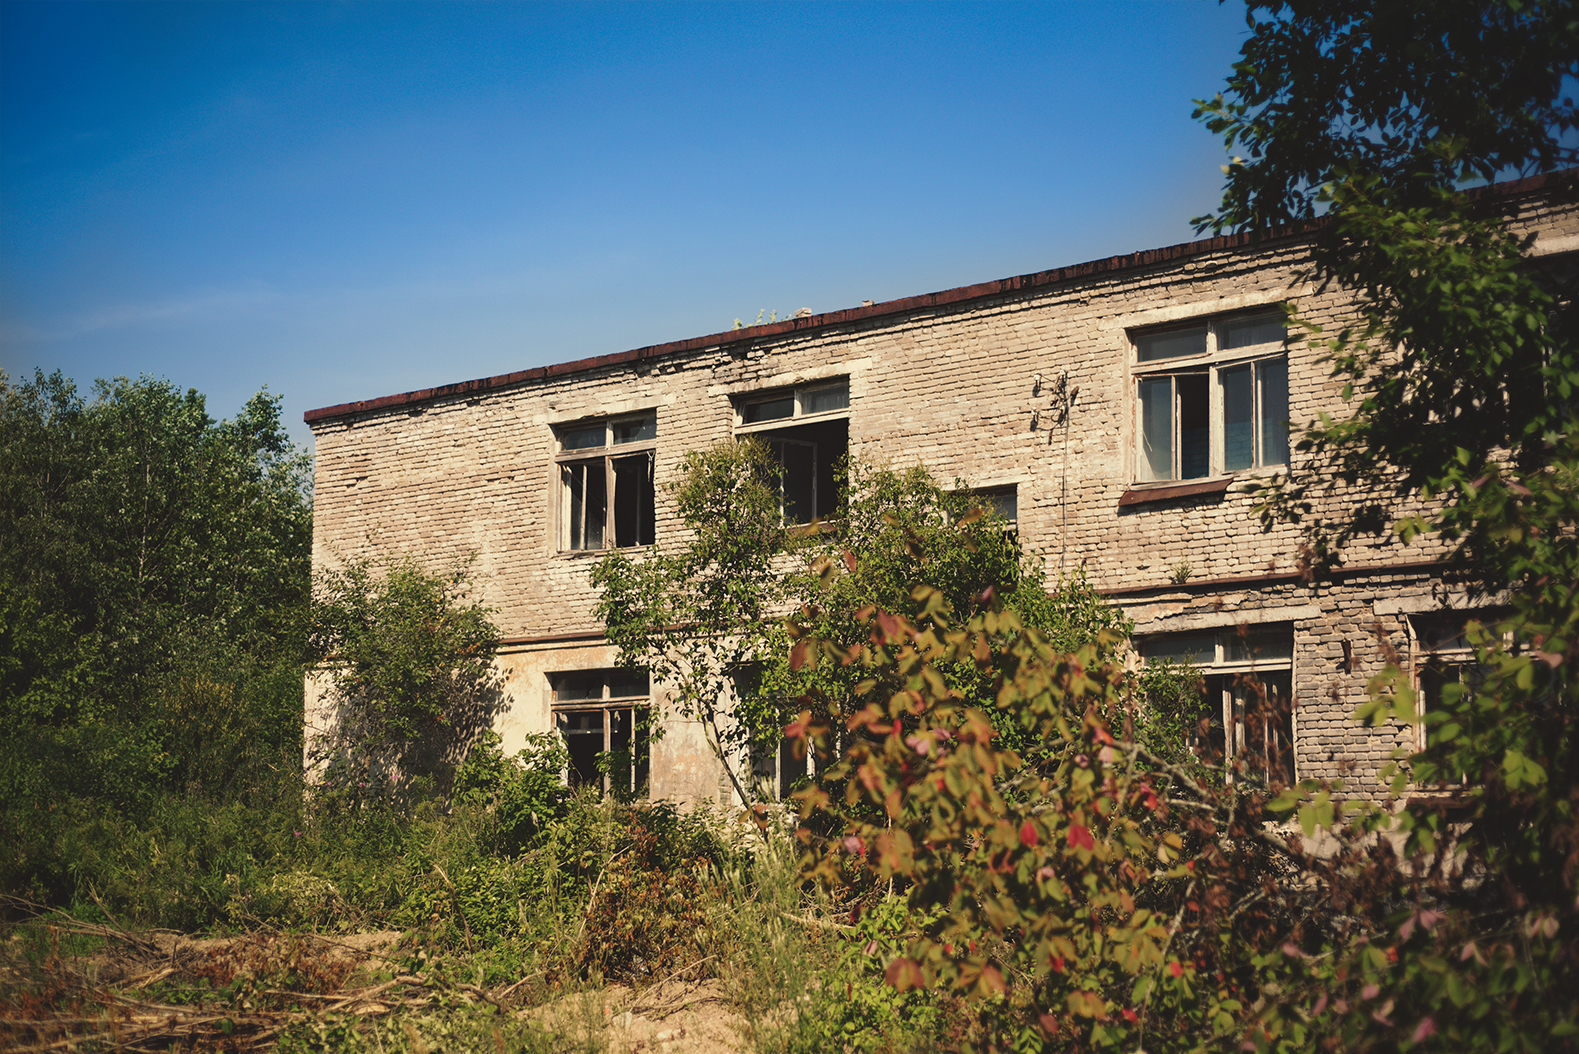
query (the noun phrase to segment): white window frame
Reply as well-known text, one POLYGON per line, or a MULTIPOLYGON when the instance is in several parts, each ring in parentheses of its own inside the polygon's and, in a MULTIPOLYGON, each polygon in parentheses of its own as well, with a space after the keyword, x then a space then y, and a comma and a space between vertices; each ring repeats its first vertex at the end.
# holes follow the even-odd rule
MULTIPOLYGON (((615 531, 614 514, 617 498, 615 461, 646 454, 648 461, 647 470, 648 488, 655 492, 655 463, 657 440, 657 417, 655 409, 643 412, 565 422, 555 425, 555 484, 558 496, 556 546, 560 553, 596 553, 618 548, 635 548, 651 543, 639 540, 623 547, 613 544, 615 531), (604 494, 603 509, 602 544, 595 547, 586 545, 588 503, 583 499, 579 522, 573 522, 574 510, 572 475, 579 470, 583 473, 583 495, 601 473, 604 494), (599 428, 603 430, 603 443, 598 446, 566 446, 571 436, 599 428), (651 422, 650 437, 620 441, 615 430, 620 426, 638 425, 651 422)), ((644 531, 638 526, 639 534, 655 536, 656 499, 654 494, 644 531)))
POLYGON ((1188 324, 1138 328, 1129 331, 1131 363, 1130 398, 1133 437, 1131 477, 1139 487, 1165 487, 1272 469, 1288 464, 1288 442, 1286 434, 1281 445, 1281 460, 1267 460, 1262 408, 1268 389, 1267 373, 1280 366, 1283 380, 1282 407, 1286 414, 1288 402, 1288 337, 1233 349, 1222 347, 1224 331, 1233 324, 1281 319, 1282 315, 1265 310, 1192 321, 1188 324), (1153 476, 1144 446, 1147 437, 1142 408, 1142 382, 1189 375, 1205 376, 1207 393, 1207 464, 1205 473, 1183 477, 1180 395, 1177 379, 1170 387, 1170 464, 1167 475, 1153 476), (1227 466, 1224 384, 1223 373, 1242 366, 1251 368, 1251 464, 1230 470, 1227 466), (1142 340, 1151 337, 1186 333, 1204 330, 1203 352, 1145 361, 1140 360, 1142 340))

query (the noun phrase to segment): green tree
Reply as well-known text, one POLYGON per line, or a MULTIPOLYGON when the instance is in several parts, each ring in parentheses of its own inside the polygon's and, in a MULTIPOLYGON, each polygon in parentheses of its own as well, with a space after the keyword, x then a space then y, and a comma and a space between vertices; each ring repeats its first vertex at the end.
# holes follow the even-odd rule
POLYGON ((787 552, 789 536, 782 523, 777 487, 771 486, 779 470, 765 444, 755 440, 721 443, 705 451, 687 453, 679 476, 667 486, 690 537, 684 546, 669 552, 660 545, 635 558, 617 550, 592 567, 591 582, 602 592, 596 611, 624 664, 646 667, 678 713, 703 723, 710 745, 743 802, 753 800, 737 761, 749 741, 751 723, 734 715, 735 676, 760 665, 787 597, 780 569, 773 562, 787 552))
POLYGON ((365 556, 320 572, 312 609, 311 643, 334 707, 328 727, 319 730, 312 746, 315 762, 327 765, 329 782, 365 782, 369 773, 379 776, 376 786, 403 792, 420 780, 447 794, 454 770, 474 742, 487 731, 504 703, 493 661, 501 637, 488 609, 472 595, 472 558, 457 560, 434 573, 410 556, 381 563, 365 556))
POLYGON ((17 590, 70 622, 76 634, 94 640, 101 670, 117 692, 131 690, 171 668, 178 655, 199 637, 253 658, 273 654, 286 642, 301 640, 300 618, 307 597, 311 528, 309 458, 291 444, 280 421, 278 399, 262 392, 251 398, 233 420, 213 421, 200 394, 151 379, 99 381, 89 402, 61 374, 39 375, 16 385, 0 377, 0 534, 7 539, 0 568, 17 590))
MULTIPOLYGON (((1040 559, 1023 551, 1011 526, 984 500, 959 484, 947 489, 922 465, 899 469, 852 462, 849 467, 845 500, 837 530, 812 532, 801 543, 785 585, 798 615, 794 632, 852 650, 869 639, 872 610, 913 618, 922 608, 910 590, 920 581, 939 591, 960 620, 995 606, 1015 612, 1020 620, 1068 652, 1094 642, 1107 630, 1113 642, 1127 641, 1134 624, 1090 588, 1081 569, 1066 579, 1048 583, 1040 559)), ((833 663, 795 666, 793 642, 779 632, 765 660, 762 687, 747 709, 758 714, 758 739, 776 750, 779 728, 806 705, 820 718, 852 695, 864 676, 856 666, 833 663)), ((973 661, 937 665, 948 686, 966 699, 989 710, 999 670, 973 661)), ((1013 720, 999 718, 1000 731, 1012 738, 1020 735, 1013 720)))
MULTIPOLYGON (((68 740, 109 735, 121 753, 136 745, 151 768, 134 776, 115 765, 63 761, 58 776, 101 786, 113 798, 132 786, 171 778, 183 783, 223 771, 226 766, 164 747, 185 729, 161 699, 195 680, 274 683, 278 666, 302 668, 311 532, 307 456, 293 448, 280 422, 278 399, 259 392, 229 421, 213 421, 201 395, 153 379, 100 381, 90 402, 66 378, 38 374, 17 384, 0 374, 0 585, 0 706, 17 737, 45 737, 22 753, 74 755, 68 740)), ((254 726, 250 734, 284 748, 298 733, 254 726)), ((244 709, 254 693, 243 691, 233 704, 244 709)))
POLYGON ((1480 597, 1505 600, 1509 615, 1491 619, 1477 638, 1482 682, 1446 690, 1440 706, 1420 716, 1407 671, 1391 668, 1374 682, 1364 720, 1425 720, 1429 747, 1401 761, 1395 785, 1456 785, 1470 808, 1469 827, 1450 830, 1442 812, 1414 803, 1399 814, 1414 872, 1366 872, 1400 904, 1390 963, 1349 942, 1333 950, 1332 973, 1388 1000, 1352 999, 1340 985, 1337 1031, 1350 1048, 1441 1042, 1446 1049, 1571 1049, 1578 1026, 1571 1001, 1519 994, 1572 991, 1578 959, 1579 758, 1575 756, 1579 647, 1579 351, 1575 341, 1574 266, 1565 256, 1530 257, 1531 242, 1509 229, 1519 197, 1465 186, 1503 176, 1552 174, 1540 189, 1562 207, 1577 200, 1572 174, 1579 117, 1569 92, 1579 71, 1579 17, 1568 2, 1250 3, 1250 34, 1225 94, 1198 111, 1234 152, 1221 210, 1204 224, 1255 233, 1322 214, 1314 233, 1311 277, 1354 296, 1354 320, 1336 333, 1305 324, 1343 386, 1349 412, 1306 425, 1293 473, 1268 489, 1264 516, 1303 524, 1308 568, 1319 575, 1362 533, 1392 533, 1403 542, 1443 546, 1480 597))
MULTIPOLYGON (((671 490, 688 538, 673 552, 658 547, 635 558, 616 551, 593 568, 593 583, 603 591, 597 611, 625 663, 646 666, 669 691, 678 712, 704 722, 715 750, 742 801, 754 801, 769 792, 748 786, 746 759, 777 754, 785 726, 808 704, 822 716, 861 679, 858 671, 835 664, 813 667, 792 662, 796 647, 782 616, 800 611, 799 633, 853 647, 868 635, 867 608, 907 614, 916 608, 909 589, 925 576, 965 614, 997 602, 1070 649, 1091 641, 1108 628, 1126 637, 1130 623, 1093 593, 1079 575, 1049 591, 1038 562, 1024 555, 1007 523, 962 488, 944 489, 922 465, 900 470, 853 461, 844 468, 843 499, 835 522, 785 529, 774 479, 779 468, 764 444, 747 440, 689 454, 671 490)), ((948 667, 949 682, 970 695, 991 694, 990 679, 972 662, 948 667)))
POLYGON ((232 798, 278 782, 298 765, 311 531, 308 456, 292 446, 279 418, 278 399, 262 391, 231 420, 212 420, 200 394, 153 379, 99 381, 88 399, 58 373, 14 382, 0 372, 0 711, 8 731, 0 750, 0 839, 10 850, 0 864, 0 885, 44 896, 69 898, 77 882, 68 843, 91 824, 143 819, 172 794, 232 798))
MULTIPOLYGON (((1127 715, 1139 682, 1119 659, 1120 636, 1109 629, 1067 651, 996 602, 962 617, 940 590, 918 583, 906 592, 911 615, 864 607, 865 635, 854 646, 820 638, 800 619, 797 666, 852 668, 859 676, 835 721, 807 714, 792 731, 826 766, 820 780, 802 791, 801 872, 847 900, 851 884, 892 888, 909 906, 905 945, 881 964, 890 985, 945 993, 967 1009, 963 1047, 974 1050, 1223 1050, 1265 1030, 1261 1015, 1270 997, 1304 981, 1302 943, 1318 944, 1332 926, 1375 924, 1374 906, 1332 898, 1332 885, 1363 862, 1349 847, 1316 861, 1274 829, 1266 795, 1202 776, 1199 763, 1174 764, 1104 718, 1127 715), (960 665, 993 671, 989 693, 970 695, 950 683, 960 665)), ((1276 1037, 1297 1050, 1317 1034, 1300 1020, 1281 1027, 1276 1037)))

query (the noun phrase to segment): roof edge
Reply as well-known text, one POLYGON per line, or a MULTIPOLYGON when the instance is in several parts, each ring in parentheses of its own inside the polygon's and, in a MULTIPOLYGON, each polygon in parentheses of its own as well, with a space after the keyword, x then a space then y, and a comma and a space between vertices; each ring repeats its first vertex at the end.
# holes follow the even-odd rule
MULTIPOLYGON (((1319 219, 1260 233, 1222 235, 995 280, 873 304, 758 325, 456 383, 309 410, 302 417, 308 424, 362 413, 485 392, 522 383, 540 381, 581 372, 818 329, 1054 286, 1078 279, 1127 271, 1209 253, 1297 240, 1323 225, 1319 219)), ((1541 189, 1551 182, 1574 177, 1576 170, 1565 170, 1476 188, 1473 193, 1517 194, 1541 189)))

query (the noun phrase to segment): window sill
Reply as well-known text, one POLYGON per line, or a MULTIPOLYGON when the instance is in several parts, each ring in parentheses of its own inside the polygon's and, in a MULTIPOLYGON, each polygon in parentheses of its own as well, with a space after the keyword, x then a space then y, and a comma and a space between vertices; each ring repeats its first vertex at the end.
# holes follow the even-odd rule
POLYGON ((590 558, 599 558, 616 553, 631 553, 644 551, 652 548, 652 544, 644 544, 612 548, 575 550, 562 550, 555 553, 556 558, 565 559, 590 558))
POLYGON ((1122 507, 1186 497, 1225 493, 1236 478, 1231 476, 1220 478, 1180 483, 1171 481, 1160 484, 1146 484, 1133 486, 1121 495, 1117 506, 1122 507))

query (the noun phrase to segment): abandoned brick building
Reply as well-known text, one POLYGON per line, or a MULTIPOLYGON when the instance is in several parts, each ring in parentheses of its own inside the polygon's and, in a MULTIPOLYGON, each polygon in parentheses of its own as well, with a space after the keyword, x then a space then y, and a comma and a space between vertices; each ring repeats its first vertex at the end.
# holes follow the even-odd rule
MULTIPOLYGON (((436 561, 474 551, 484 595, 507 639, 499 658, 509 704, 497 725, 510 752, 528 731, 562 730, 585 778, 593 752, 627 744, 636 710, 662 706, 662 688, 639 670, 620 670, 594 618, 588 567, 603 550, 662 542, 679 529, 661 489, 686 452, 746 433, 766 437, 783 460, 785 517, 799 523, 833 509, 833 463, 848 450, 869 461, 927 465, 938 479, 966 479, 1015 521, 1021 543, 1054 567, 1084 565, 1091 583, 1134 617, 1141 655, 1188 657, 1205 671, 1228 750, 1246 749, 1233 674, 1253 669, 1270 690, 1293 700, 1289 727, 1297 776, 1367 778, 1419 728, 1360 728, 1351 716, 1388 650, 1404 657, 1428 682, 1454 676, 1463 659, 1464 594, 1443 578, 1431 547, 1376 543, 1354 549, 1337 576, 1311 585, 1295 571, 1296 529, 1261 529, 1245 484, 1280 470, 1291 454, 1286 423, 1344 411, 1338 388, 1303 335, 1285 333, 1282 304, 1321 324, 1341 324, 1348 302, 1338 289, 1321 292, 1298 279, 1308 243, 1296 235, 1253 243, 1242 237, 1217 238, 436 388, 309 411, 316 446, 314 563, 322 565, 377 548, 436 561)), ((653 796, 691 801, 729 795, 699 725, 670 717, 642 772, 653 796)), ((1540 179, 1505 186, 1537 257, 1579 251, 1579 215, 1547 202, 1540 179)))

